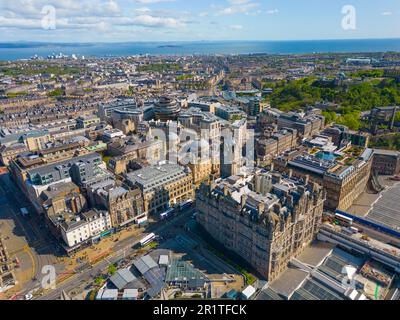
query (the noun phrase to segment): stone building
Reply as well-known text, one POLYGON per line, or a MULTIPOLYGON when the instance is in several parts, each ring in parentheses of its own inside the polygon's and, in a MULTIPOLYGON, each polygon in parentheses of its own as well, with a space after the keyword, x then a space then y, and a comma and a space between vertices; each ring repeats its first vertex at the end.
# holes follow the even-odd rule
POLYGON ((396 175, 400 173, 400 152, 398 151, 375 149, 374 150, 372 168, 377 174, 382 175, 396 175))
POLYGON ((149 214, 155 214, 174 206, 180 203, 193 198, 194 194, 193 195, 192 175, 189 168, 175 164, 166 162, 163 162, 158 165, 154 165, 126 174, 126 182, 130 188, 135 188, 137 187, 141 190, 144 202, 144 211, 149 214))
POLYGON ((261 275, 268 281, 273 281, 286 269, 289 261, 300 254, 309 243, 315 238, 321 223, 325 193, 322 187, 316 184, 293 179, 283 179, 280 174, 267 172, 257 168, 255 172, 244 173, 239 176, 234 176, 209 184, 203 184, 196 193, 196 205, 198 210, 197 221, 212 237, 230 251, 236 254, 246 261, 261 275))
POLYGON ((160 97, 160 99, 155 102, 153 108, 156 120, 166 121, 171 120, 176 120, 181 110, 181 106, 179 102, 175 99, 172 97, 163 96, 165 97, 160 97))
POLYGON ((336 124, 332 126, 325 128, 322 133, 323 135, 331 137, 334 144, 339 147, 347 142, 351 142, 351 144, 365 148, 368 147, 370 136, 368 133, 356 131, 349 130, 346 126, 336 124))
POLYGON ((323 130, 325 125, 325 118, 321 115, 310 113, 304 114, 291 112, 289 113, 280 114, 277 120, 278 127, 279 129, 288 128, 296 129, 299 135, 304 138, 309 138, 323 130))
POLYGON ((80 192, 79 187, 72 182, 68 182, 64 183, 60 183, 52 185, 42 192, 38 200, 42 207, 43 212, 47 218, 55 217, 65 212, 69 212, 75 214, 87 209, 87 202, 84 196, 80 192))
POLYGON ((283 129, 271 135, 271 137, 257 140, 256 143, 256 149, 257 159, 264 161, 273 158, 279 154, 293 147, 297 146, 297 130, 293 129, 283 129))
POLYGON ((110 215, 107 211, 100 211, 96 209, 93 209, 77 215, 71 216, 64 215, 63 218, 56 222, 62 239, 65 243, 64 248, 68 253, 75 251, 85 246, 90 244, 102 237, 102 233, 109 232, 112 227, 110 215))
POLYGON ((133 188, 129 190, 121 186, 117 186, 114 180, 109 180, 95 185, 91 186, 88 193, 89 198, 92 206, 98 207, 102 209, 108 210, 111 217, 111 223, 114 228, 118 228, 126 226, 129 224, 134 223, 137 218, 143 215, 144 211, 142 194, 139 188, 133 188))
POLYGON ((30 151, 34 151, 41 150, 45 148, 46 143, 52 142, 54 139, 49 132, 45 131, 35 131, 27 133, 23 136, 23 141, 24 143, 30 151))
POLYGON ((394 127, 396 114, 399 108, 398 106, 389 106, 387 107, 377 107, 372 109, 368 118, 370 125, 370 129, 373 134, 377 133, 380 125, 387 125, 391 131, 394 127))
POLYGON ((21 153, 28 151, 27 147, 22 143, 17 143, 10 146, 8 146, 4 145, 0 147, 0 161, 4 166, 8 166, 12 160, 13 160, 21 153))
POLYGON ((162 160, 164 153, 164 146, 162 140, 143 139, 139 139, 132 136, 124 139, 119 139, 113 142, 108 144, 107 152, 111 156, 122 157, 126 160, 145 159, 156 162, 162 160))
POLYGON ((363 149, 364 151, 358 156, 349 153, 344 159, 340 161, 320 159, 307 153, 303 153, 299 154, 295 152, 291 154, 284 154, 274 159, 273 168, 278 171, 285 173, 298 178, 304 178, 308 177, 311 181, 315 182, 323 186, 327 192, 325 208, 329 210, 347 210, 353 203, 365 190, 371 174, 372 158, 372 149, 363 149))

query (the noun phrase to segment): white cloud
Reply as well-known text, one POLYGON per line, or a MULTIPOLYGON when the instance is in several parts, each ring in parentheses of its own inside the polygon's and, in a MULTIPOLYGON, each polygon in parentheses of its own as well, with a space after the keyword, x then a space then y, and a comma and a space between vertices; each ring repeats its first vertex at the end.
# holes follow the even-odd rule
POLYGON ((245 4, 250 2, 252 0, 228 0, 228 2, 232 5, 240 5, 245 4))
POLYGON ((382 12, 381 15, 384 16, 388 16, 392 15, 392 12, 390 11, 384 11, 386 12, 382 12))
POLYGON ((243 28, 243 26, 241 25, 230 25, 230 27, 229 25, 230 29, 235 30, 242 30, 243 28))
POLYGON ((41 28, 41 21, 39 20, 28 19, 18 18, 8 18, 0 16, 0 27, 3 28, 10 28, 31 29, 37 29, 41 28))
POLYGON ((217 15, 229 15, 241 13, 242 14, 250 14, 254 15, 258 12, 254 10, 260 6, 260 4, 259 3, 253 2, 250 0, 228 0, 229 5, 231 6, 220 9, 217 13, 217 15))
POLYGON ((267 10, 267 14, 271 14, 270 15, 279 13, 279 10, 277 9, 273 9, 271 10, 267 10))
POLYGON ((135 9, 134 8, 134 12, 137 13, 142 14, 151 12, 152 10, 147 7, 143 7, 135 9))
POLYGON ((134 0, 134 2, 142 4, 153 4, 163 2, 173 2, 176 0, 134 0))
MULTIPOLYGON (((0 29, 8 28, 31 29, 40 29, 42 24, 41 22, 44 15, 42 12, 43 5, 49 5, 54 7, 56 11, 56 29, 80 29, 84 30, 91 29, 95 29, 105 32, 117 31, 120 27, 169 28, 182 28, 189 22, 187 17, 191 15, 187 12, 174 13, 166 11, 154 11, 146 7, 137 8, 129 13, 123 12, 116 1, 112 0, 84 0, 80 1, 74 0, 15 0, 12 2, 7 2, 4 6, 0 7, 0 29)), ((149 3, 157 0, 140 0, 149 3)))
POLYGON ((117 2, 113 0, 84 0, 80 1, 76 0, 14 0, 12 1, 4 1, 4 3, 0 4, 0 15, 5 16, 21 16, 21 18, 40 18, 44 15, 41 13, 43 6, 51 6, 55 8, 57 16, 67 17, 84 16, 97 16, 101 17, 106 16, 114 16, 122 14, 117 2))
POLYGON ((205 17, 209 15, 209 13, 204 11, 205 12, 201 12, 197 15, 200 17, 205 17))
POLYGON ((163 27, 172 28, 181 27, 185 25, 185 24, 178 20, 174 18, 160 17, 156 17, 149 15, 141 15, 134 17, 132 20, 134 24, 147 27, 163 27))

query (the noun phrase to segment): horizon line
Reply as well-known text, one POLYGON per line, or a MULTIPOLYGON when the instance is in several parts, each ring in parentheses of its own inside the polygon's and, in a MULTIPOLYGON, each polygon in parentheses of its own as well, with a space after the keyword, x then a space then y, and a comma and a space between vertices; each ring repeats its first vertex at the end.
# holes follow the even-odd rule
POLYGON ((386 38, 336 38, 314 39, 280 39, 282 40, 265 39, 251 40, 253 39, 239 40, 230 40, 226 39, 216 40, 154 40, 148 41, 144 40, 110 41, 77 41, 73 42, 69 41, 46 41, 26 40, 4 41, 0 41, 0 44, 30 43, 33 44, 102 44, 115 43, 113 44, 122 43, 177 43, 210 42, 302 42, 325 41, 352 41, 375 40, 400 40, 400 37, 390 37, 386 38))

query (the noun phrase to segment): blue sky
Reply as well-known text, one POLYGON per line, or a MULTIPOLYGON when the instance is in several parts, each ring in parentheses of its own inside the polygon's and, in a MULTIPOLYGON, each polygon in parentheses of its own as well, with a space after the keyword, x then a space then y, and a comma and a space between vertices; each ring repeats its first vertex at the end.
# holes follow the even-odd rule
POLYGON ((204 40, 289 40, 324 39, 379 38, 400 38, 400 0, 235 0, 10 0, 0 0, 0 41, 20 41, 96 42, 139 41, 181 41, 204 40), (342 28, 342 20, 345 15, 341 10, 350 4, 355 11, 355 28, 342 28))

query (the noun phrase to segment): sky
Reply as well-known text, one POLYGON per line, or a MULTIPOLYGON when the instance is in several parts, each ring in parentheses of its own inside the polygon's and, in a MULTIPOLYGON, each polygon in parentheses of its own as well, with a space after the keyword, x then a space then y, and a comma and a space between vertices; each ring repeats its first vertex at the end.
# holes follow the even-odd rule
POLYGON ((0 42, 27 41, 54 42, 118 42, 141 41, 193 41, 246 40, 305 40, 371 38, 400 38, 400 0, 215 0, 0 0, 0 42))

